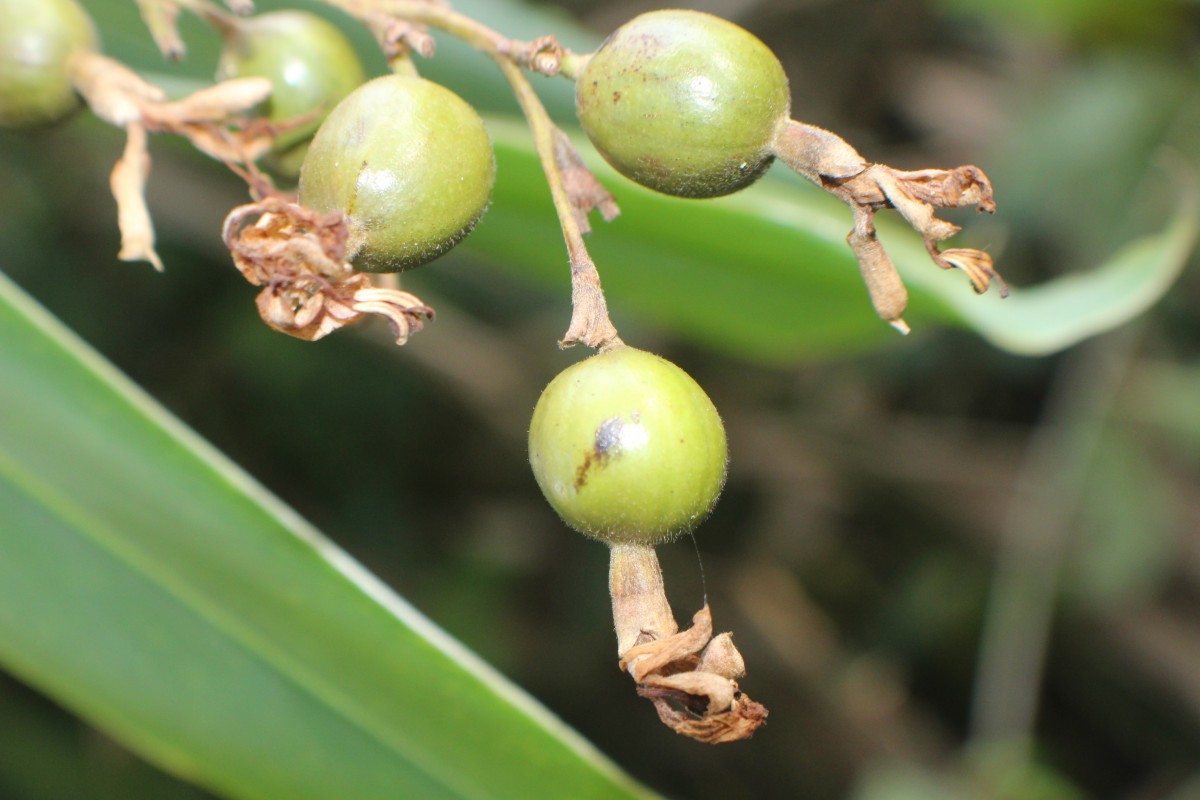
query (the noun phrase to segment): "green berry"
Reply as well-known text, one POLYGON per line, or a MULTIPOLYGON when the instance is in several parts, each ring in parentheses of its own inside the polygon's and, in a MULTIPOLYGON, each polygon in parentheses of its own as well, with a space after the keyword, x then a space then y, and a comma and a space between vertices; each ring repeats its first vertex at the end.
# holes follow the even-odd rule
POLYGON ((765 172, 772 160, 771 144, 777 125, 790 114, 790 98, 786 74, 771 50, 746 30, 718 17, 697 11, 665 10, 641 14, 614 32, 590 58, 576 80, 577 116, 594 146, 613 167, 632 180, 666 194, 695 198, 725 195, 749 186, 765 172))
POLYGON ((529 434, 529 454, 533 473, 547 500, 570 527, 610 544, 654 544, 670 540, 698 525, 714 507, 726 475, 727 447, 724 429, 714 405, 695 381, 676 365, 655 355, 621 345, 565 369, 545 388, 535 408, 529 434))
POLYGON ((341 211, 349 220, 352 263, 358 270, 373 272, 396 272, 423 264, 447 251, 468 234, 486 209, 494 181, 494 156, 483 122, 473 108, 449 89, 417 77, 390 75, 366 83, 343 100, 321 125, 310 146, 300 177, 300 204, 320 212, 341 211))
POLYGON ((355 49, 337 27, 319 16, 301 11, 279 11, 233 21, 225 35, 225 45, 218 64, 217 80, 245 77, 265 77, 272 81, 272 96, 264 103, 263 116, 273 122, 282 122, 318 112, 311 120, 280 135, 275 144, 272 165, 293 178, 299 171, 307 143, 327 114, 345 97, 367 79, 355 49))
POLYGON ((69 67, 71 57, 78 52, 95 50, 98 45, 97 34, 89 17, 74 0, 0 0, 0 127, 20 127, 54 122, 74 111, 80 103, 71 82, 69 67))

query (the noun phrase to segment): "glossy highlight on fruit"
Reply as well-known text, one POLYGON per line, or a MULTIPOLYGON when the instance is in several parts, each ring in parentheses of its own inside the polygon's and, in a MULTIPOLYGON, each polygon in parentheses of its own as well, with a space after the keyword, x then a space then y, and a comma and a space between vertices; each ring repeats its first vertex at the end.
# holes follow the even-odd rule
POLYGON ((594 146, 613 167, 632 180, 666 194, 696 198, 720 196, 742 189, 761 177, 773 159, 771 144, 776 127, 791 112, 787 75, 770 49, 745 29, 718 17, 697 11, 665 10, 641 14, 614 32, 591 57, 576 80, 577 116, 594 146))
POLYGON ((571 366, 554 378, 541 395, 534 412, 529 433, 529 455, 533 473, 547 500, 570 527, 610 544, 653 544, 670 540, 694 528, 710 513, 724 485, 728 449, 724 429, 715 407, 699 385, 675 364, 647 352, 622 345, 571 366))
POLYGON ((96 31, 86 12, 73 0, 0 0, 0 127, 21 127, 49 123, 61 119, 80 106, 80 101, 73 88, 69 72, 70 57, 78 52, 95 50, 99 44, 96 31))
POLYGON ((423 264, 446 252, 467 235, 485 211, 495 178, 494 155, 482 120, 470 105, 448 89, 419 77, 390 75, 367 82, 342 101, 326 119, 312 141, 301 172, 299 201, 303 206, 322 212, 341 211, 349 220, 351 261, 356 269, 372 272, 397 272, 423 264))
POLYGON ((225 45, 221 54, 216 77, 220 80, 244 77, 266 77, 273 83, 272 96, 264 103, 263 116, 275 123, 315 114, 309 121, 280 135, 276 142, 272 160, 279 170, 293 177, 299 172, 307 143, 328 113, 343 99, 367 79, 355 49, 337 27, 323 18, 307 12, 287 10, 234 20, 224 33, 225 45))

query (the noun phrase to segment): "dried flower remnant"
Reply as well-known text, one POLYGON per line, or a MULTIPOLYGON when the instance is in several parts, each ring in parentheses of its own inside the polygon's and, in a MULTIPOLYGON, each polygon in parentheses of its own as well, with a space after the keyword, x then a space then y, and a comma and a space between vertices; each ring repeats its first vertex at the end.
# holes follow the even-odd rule
POLYGON ((745 663, 729 632, 713 636, 711 612, 707 604, 694 615, 690 629, 679 631, 667 599, 658 560, 653 547, 634 544, 612 546, 610 561, 610 588, 618 645, 619 666, 636 681, 638 694, 652 701, 661 721, 679 734, 705 743, 718 744, 750 738, 766 721, 768 710, 742 693, 736 680, 745 676, 745 663))
POLYGON ((538 38, 531 42, 525 43, 523 47, 516 48, 515 57, 516 62, 536 73, 548 76, 554 76, 560 73, 564 59, 570 54, 561 45, 553 35, 547 35, 538 38))
POLYGON ((118 220, 123 242, 118 257, 125 261, 146 260, 162 271, 162 263, 154 248, 154 230, 144 194, 150 163, 147 133, 173 133, 186 137, 197 149, 226 164, 250 163, 268 152, 281 127, 260 121, 245 122, 238 116, 264 100, 272 92, 269 80, 257 78, 237 79, 210 86, 177 101, 169 101, 164 92, 121 63, 98 53, 82 53, 71 62, 72 83, 99 118, 127 132, 125 152, 115 165, 110 182, 118 207, 118 220))
POLYGON ((229 213, 224 226, 224 239, 240 272, 252 285, 264 287, 255 301, 261 317, 272 329, 313 342, 342 327, 359 321, 371 313, 387 319, 397 344, 402 344, 434 317, 434 311, 409 292, 373 286, 369 276, 356 271, 346 260, 348 226, 342 214, 320 214, 276 195, 257 203, 240 206, 229 213))
POLYGON ((984 293, 995 279, 1004 298, 1009 289, 993 266, 991 256, 981 250, 958 248, 941 251, 938 244, 957 233, 961 227, 936 217, 933 209, 975 206, 979 212, 994 213, 996 206, 990 181, 980 168, 970 165, 955 168, 900 171, 883 164, 868 163, 853 147, 831 131, 787 119, 778 127, 773 147, 776 155, 795 171, 849 205, 854 213, 854 228, 846 239, 854 252, 877 314, 903 334, 910 330, 901 317, 907 304, 907 293, 900 277, 875 233, 874 216, 879 209, 896 209, 922 237, 932 261, 943 269, 959 269, 966 273, 975 292, 984 293))
POLYGON ((160 273, 164 268, 155 248, 155 235, 148 207, 145 202, 145 184, 150 168, 146 129, 138 125, 132 125, 127 128, 127 139, 123 154, 116 163, 110 177, 110 188, 118 206, 118 226, 121 233, 121 245, 117 258, 126 261, 148 260, 160 273))
POLYGON ((427 27, 390 16, 372 14, 363 19, 379 42, 384 55, 395 71, 402 72, 407 68, 395 69, 414 53, 424 58, 432 58, 436 50, 436 41, 428 32, 427 27))

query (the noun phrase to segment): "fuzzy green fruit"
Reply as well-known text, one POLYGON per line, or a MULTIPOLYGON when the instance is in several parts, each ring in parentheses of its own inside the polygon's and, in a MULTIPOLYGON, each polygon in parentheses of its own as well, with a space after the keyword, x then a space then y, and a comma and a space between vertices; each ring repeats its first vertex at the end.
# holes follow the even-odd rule
POLYGON ((312 140, 300 176, 299 200, 302 205, 322 212, 341 212, 349 219, 351 260, 356 269, 371 272, 396 272, 423 264, 446 252, 467 235, 486 209, 494 181, 495 159, 483 122, 473 108, 449 89, 417 77, 391 75, 372 80, 351 93, 329 115, 312 140))
POLYGON ((714 507, 726 475, 727 449, 724 427, 712 402, 691 377, 671 362, 641 350, 621 345, 565 369, 545 388, 534 411, 529 436, 529 457, 535 478, 548 501, 568 525, 589 536, 613 544, 654 544, 672 539, 698 525, 714 507))
POLYGON ((613 167, 632 180, 666 194, 695 198, 720 196, 742 189, 761 177, 773 159, 771 145, 777 125, 790 114, 790 98, 787 77, 772 51, 746 30, 718 17, 696 11, 666 10, 641 14, 614 32, 591 57, 576 80, 577 116, 594 146, 613 167))
POLYGON ((306 144, 327 114, 345 97, 366 80, 364 69, 353 47, 337 27, 319 16, 301 11, 280 11, 235 20, 225 34, 225 46, 221 55, 216 76, 218 80, 246 77, 266 77, 272 82, 273 92, 261 111, 271 122, 282 122, 318 112, 307 122, 280 135, 276 142, 272 161, 277 170, 294 178, 299 172, 306 144))
POLYGON ((21 127, 49 123, 61 119, 80 106, 80 102, 71 83, 69 68, 70 59, 75 53, 96 50, 98 38, 91 20, 83 9, 72 0, 0 0, 0 127, 21 127))

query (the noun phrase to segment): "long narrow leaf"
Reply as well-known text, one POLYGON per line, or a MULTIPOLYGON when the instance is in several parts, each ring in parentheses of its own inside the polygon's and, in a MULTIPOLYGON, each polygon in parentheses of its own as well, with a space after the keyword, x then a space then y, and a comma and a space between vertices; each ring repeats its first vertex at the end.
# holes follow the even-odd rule
POLYGON ((244 798, 627 797, 645 794, 585 742, 439 630, 163 410, 0 276, 0 664, 168 769, 230 796, 244 798))

